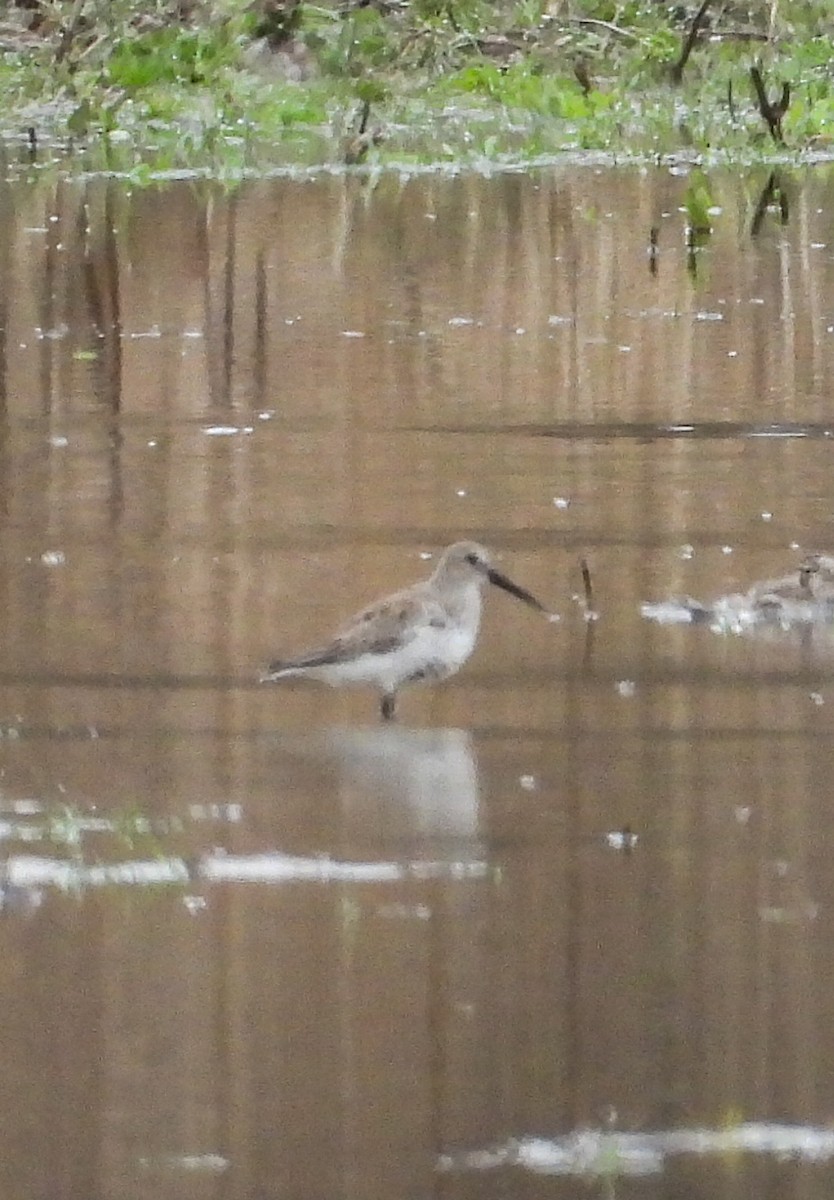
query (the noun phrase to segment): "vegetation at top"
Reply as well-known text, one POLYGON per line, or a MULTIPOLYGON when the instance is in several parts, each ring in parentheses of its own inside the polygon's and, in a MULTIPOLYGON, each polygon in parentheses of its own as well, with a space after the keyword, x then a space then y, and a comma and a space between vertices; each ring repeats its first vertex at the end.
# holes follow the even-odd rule
POLYGON ((806 153, 834 157, 834 4, 829 0, 502 0, 88 0, 10 0, 0 16, 0 135, 24 142, 32 159, 49 147, 83 149, 85 165, 124 171, 136 177, 200 166, 227 178, 280 165, 386 165, 525 163, 564 153, 602 152, 619 157, 780 158, 806 153))

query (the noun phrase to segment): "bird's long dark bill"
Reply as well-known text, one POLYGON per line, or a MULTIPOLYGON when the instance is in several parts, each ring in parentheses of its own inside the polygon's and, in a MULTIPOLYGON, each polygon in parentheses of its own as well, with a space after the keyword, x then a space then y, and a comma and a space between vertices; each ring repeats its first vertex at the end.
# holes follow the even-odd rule
POLYGON ((489 582, 521 600, 536 610, 544 613, 549 612, 533 595, 493 568, 487 570, 489 582))

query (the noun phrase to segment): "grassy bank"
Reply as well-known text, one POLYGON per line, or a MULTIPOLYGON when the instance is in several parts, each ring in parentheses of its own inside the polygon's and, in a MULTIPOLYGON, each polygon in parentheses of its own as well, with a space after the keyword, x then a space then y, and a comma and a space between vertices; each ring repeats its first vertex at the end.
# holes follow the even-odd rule
POLYGON ((733 4, 710 0, 698 5, 604 0, 518 0, 501 4, 469 0, 354 0, 317 4, 285 0, 16 0, 0 22, 2 113, 0 131, 31 156, 82 149, 88 164, 141 176, 198 167, 230 176, 280 165, 524 163, 568 152, 626 157, 727 157, 745 161, 834 154, 834 12, 829 0, 775 0, 733 4))

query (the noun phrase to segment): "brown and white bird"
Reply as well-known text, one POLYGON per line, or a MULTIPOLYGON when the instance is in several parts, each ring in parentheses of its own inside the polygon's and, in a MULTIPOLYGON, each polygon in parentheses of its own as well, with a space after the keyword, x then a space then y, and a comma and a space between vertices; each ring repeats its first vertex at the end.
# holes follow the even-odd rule
POLYGON ((385 720, 394 717, 398 692, 405 686, 421 682, 438 682, 457 672, 473 653, 479 631, 484 587, 489 582, 551 618, 549 611, 530 593, 493 567, 488 551, 476 543, 463 540, 448 547, 429 578, 377 601, 353 617, 329 642, 297 656, 274 661, 261 676, 262 683, 297 677, 317 680, 334 687, 354 684, 374 686, 381 694, 381 715, 385 720))

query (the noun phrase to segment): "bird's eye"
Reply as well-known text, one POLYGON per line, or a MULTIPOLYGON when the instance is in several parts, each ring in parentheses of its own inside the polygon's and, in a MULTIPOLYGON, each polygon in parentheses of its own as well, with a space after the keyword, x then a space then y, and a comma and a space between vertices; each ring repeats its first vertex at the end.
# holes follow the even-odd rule
POLYGON ((474 552, 470 552, 465 556, 467 562, 471 565, 476 566, 480 565, 480 560, 478 555, 474 552))

